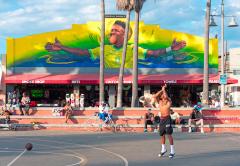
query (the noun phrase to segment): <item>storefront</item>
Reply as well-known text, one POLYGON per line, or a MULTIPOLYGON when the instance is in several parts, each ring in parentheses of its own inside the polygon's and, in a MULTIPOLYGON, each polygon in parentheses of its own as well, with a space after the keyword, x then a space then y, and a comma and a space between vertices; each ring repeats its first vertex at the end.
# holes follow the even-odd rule
MULTIPOLYGON (((84 94, 85 107, 91 107, 96 106, 99 98, 99 75, 59 75, 21 74, 9 76, 5 79, 7 86, 7 91, 10 92, 15 90, 19 91, 19 96, 21 96, 21 92, 27 92, 30 96, 32 101, 36 102, 37 106, 62 106, 66 101, 67 94, 74 94, 74 99, 78 104, 80 99, 80 94, 84 94)), ((203 75, 192 74, 186 75, 169 75, 160 74, 156 75, 139 75, 139 92, 138 96, 141 96, 147 93, 154 93, 158 91, 164 83, 169 84, 167 88, 169 95, 173 99, 173 106, 179 107, 181 106, 185 106, 183 102, 184 94, 189 92, 186 105, 190 105, 200 100, 202 89, 203 75)), ((105 75, 105 101, 108 101, 112 107, 116 106, 117 87, 118 77, 117 75, 105 75)), ((127 107, 130 106, 131 96, 131 85, 132 75, 124 76, 123 101, 123 105, 127 107)), ((218 91, 219 79, 218 75, 210 75, 209 84, 210 82, 210 92, 214 90, 218 91)), ((236 83, 237 80, 228 78, 228 84, 236 83)))

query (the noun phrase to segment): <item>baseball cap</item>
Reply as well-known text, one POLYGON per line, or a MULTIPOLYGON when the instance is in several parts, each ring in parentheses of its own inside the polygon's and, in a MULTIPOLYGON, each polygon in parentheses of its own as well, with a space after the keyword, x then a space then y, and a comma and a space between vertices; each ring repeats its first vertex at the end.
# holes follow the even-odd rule
POLYGON ((199 111, 203 110, 202 109, 200 105, 194 105, 193 109, 194 107, 194 110, 199 111))

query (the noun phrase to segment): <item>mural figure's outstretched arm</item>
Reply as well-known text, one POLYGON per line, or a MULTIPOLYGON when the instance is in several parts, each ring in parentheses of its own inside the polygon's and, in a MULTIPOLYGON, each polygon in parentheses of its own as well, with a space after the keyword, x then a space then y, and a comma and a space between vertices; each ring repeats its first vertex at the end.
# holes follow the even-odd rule
POLYGON ((165 54, 169 52, 170 51, 177 51, 185 47, 186 45, 186 41, 182 40, 177 42, 176 39, 174 39, 170 47, 166 48, 164 48, 156 50, 148 50, 147 52, 147 56, 151 57, 152 56, 157 57, 157 56, 165 54))
POLYGON ((73 48, 67 47, 62 45, 60 41, 56 38, 55 37, 55 42, 53 43, 48 42, 45 46, 45 49, 50 52, 54 51, 58 51, 62 50, 76 55, 90 55, 88 50, 87 49, 73 48))

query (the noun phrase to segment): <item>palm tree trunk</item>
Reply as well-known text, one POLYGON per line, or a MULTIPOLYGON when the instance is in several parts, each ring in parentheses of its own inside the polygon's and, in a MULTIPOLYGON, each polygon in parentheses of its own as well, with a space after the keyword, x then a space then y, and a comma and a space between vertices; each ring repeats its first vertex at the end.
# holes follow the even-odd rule
POLYGON ((135 9, 135 19, 134 23, 135 21, 134 32, 134 42, 133 59, 133 75, 132 92, 132 96, 131 107, 135 107, 137 106, 138 90, 138 45, 139 29, 139 22, 140 10, 136 11, 135 9))
POLYGON ((123 81, 124 71, 126 55, 128 40, 129 27, 130 19, 130 13, 131 11, 129 10, 127 11, 126 24, 124 38, 123 49, 122 58, 122 62, 120 67, 118 83, 117 100, 117 107, 122 107, 122 102, 123 86, 123 81))
POLYGON ((100 73, 99 78, 100 76, 99 80, 100 80, 99 85, 100 89, 99 87, 99 102, 102 103, 100 102, 104 101, 104 46, 105 30, 105 4, 104 0, 101 0, 101 36, 100 53, 100 73))
POLYGON ((209 24, 210 16, 211 4, 211 0, 207 0, 206 10, 205 27, 205 37, 204 54, 204 70, 203 87, 203 94, 202 103, 206 105, 208 105, 209 101, 209 92, 208 94, 209 88, 209 65, 208 67, 209 61, 209 24))

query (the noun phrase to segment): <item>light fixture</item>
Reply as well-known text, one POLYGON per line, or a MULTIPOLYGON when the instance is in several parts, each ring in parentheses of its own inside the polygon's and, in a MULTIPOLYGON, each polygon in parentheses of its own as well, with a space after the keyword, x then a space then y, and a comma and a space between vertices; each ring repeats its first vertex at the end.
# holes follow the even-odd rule
MULTIPOLYGON (((230 17, 231 19, 229 23, 228 27, 236 27, 239 25, 236 23, 235 16, 232 15, 228 16, 224 14, 224 0, 220 0, 222 1, 221 6, 221 14, 219 14, 211 15, 211 17, 210 21, 209 26, 216 26, 216 24, 213 17, 216 16, 222 17, 221 18, 221 69, 220 78, 227 78, 227 76, 224 70, 225 70, 225 64, 224 66, 225 59, 224 61, 224 56, 223 56, 225 51, 224 46, 224 18, 226 17, 230 17)), ((224 82, 220 83, 221 85, 221 94, 220 99, 221 107, 223 107, 225 103, 225 85, 227 80, 224 82)))
POLYGON ((235 19, 235 17, 231 17, 231 19, 229 23, 228 27, 237 27, 238 25, 235 19))
POLYGON ((209 26, 217 26, 217 24, 215 22, 213 15, 211 15, 209 26))

